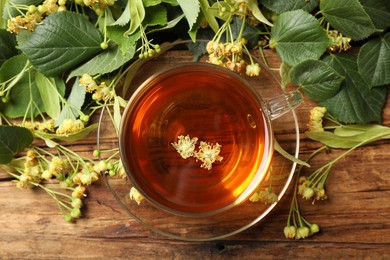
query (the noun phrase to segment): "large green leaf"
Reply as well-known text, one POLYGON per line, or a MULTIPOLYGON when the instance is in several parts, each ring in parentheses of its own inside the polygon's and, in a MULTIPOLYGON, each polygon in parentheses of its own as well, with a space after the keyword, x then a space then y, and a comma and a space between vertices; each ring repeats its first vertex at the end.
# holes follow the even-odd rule
POLYGON ((386 99, 387 89, 384 87, 378 87, 370 89, 369 85, 362 78, 358 71, 357 64, 357 58, 350 54, 334 54, 327 57, 325 61, 340 74, 345 77, 340 90, 336 95, 331 98, 319 103, 327 108, 329 113, 336 117, 339 121, 347 123, 358 123, 381 122, 381 112, 386 99))
POLYGON ((327 64, 321 61, 317 60, 307 60, 303 62, 292 68, 290 72, 290 78, 296 85, 301 86, 305 93, 312 99, 316 101, 321 101, 329 98, 335 95, 339 90, 344 77, 342 76, 327 64))
POLYGON ((390 33, 387 33, 384 37, 380 37, 374 38, 363 45, 360 49, 358 60, 358 65, 359 71, 362 76, 366 82, 370 84, 370 87, 384 85, 390 83, 390 33))
POLYGON ((310 12, 315 8, 318 6, 318 0, 260 0, 260 3, 270 10, 271 10, 277 13, 281 13, 294 10, 301 9, 310 12))
POLYGON ((375 28, 373 23, 368 15, 358 0, 320 0, 320 9, 325 18, 330 24, 333 27, 346 36, 350 37, 355 40, 362 40, 370 35, 375 32, 375 28))
POLYGON ((40 24, 32 34, 25 31, 19 34, 17 38, 18 42, 18 47, 23 51, 34 66, 43 74, 47 76, 55 76, 60 74, 79 64, 84 61, 89 59, 101 51, 100 43, 103 41, 103 37, 95 26, 88 21, 84 16, 73 12, 58 12, 52 14, 45 19, 41 26, 40 24))
POLYGON ((5 30, 0 29, 0 51, 1 49, 0 56, 0 66, 8 59, 13 56, 17 55, 17 49, 15 48, 16 44, 16 39, 14 35, 10 33, 5 30))
POLYGON ((310 14, 302 10, 296 10, 283 13, 279 16, 271 30, 270 46, 275 47, 281 59, 290 66, 294 66, 303 61, 309 59, 319 59, 330 43, 330 41, 324 29, 320 25, 317 19, 316 19, 310 14))
POLYGON ((363 6, 364 9, 370 17, 372 21, 377 29, 383 29, 383 30, 389 27, 390 25, 390 10, 387 8, 385 3, 390 1, 386 0, 359 0, 359 1, 363 6))
POLYGON ((104 74, 109 73, 117 69, 134 57, 135 49, 134 45, 124 56, 117 44, 116 45, 95 57, 83 65, 79 67, 71 72, 68 78, 69 79, 75 76, 81 76, 85 73, 91 75, 104 74))
POLYGON ((33 136, 31 132, 27 129, 22 127, 12 126, 8 126, 0 125, 0 164, 5 164, 10 163, 14 156, 21 152, 28 146, 33 142, 33 136))

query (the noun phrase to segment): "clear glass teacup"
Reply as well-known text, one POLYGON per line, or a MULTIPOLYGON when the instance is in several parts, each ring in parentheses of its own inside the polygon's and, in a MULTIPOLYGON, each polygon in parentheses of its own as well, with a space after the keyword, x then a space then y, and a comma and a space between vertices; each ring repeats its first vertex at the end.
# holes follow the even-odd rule
POLYGON ((141 84, 132 95, 124 112, 120 128, 119 143, 121 158, 129 178, 137 190, 155 207, 176 215, 196 217, 209 216, 224 212, 246 201, 258 188, 267 175, 273 155, 274 145, 274 135, 271 121, 298 106, 302 101, 302 95, 297 91, 288 92, 263 102, 260 94, 241 76, 222 67, 206 63, 188 62, 154 74, 141 84))

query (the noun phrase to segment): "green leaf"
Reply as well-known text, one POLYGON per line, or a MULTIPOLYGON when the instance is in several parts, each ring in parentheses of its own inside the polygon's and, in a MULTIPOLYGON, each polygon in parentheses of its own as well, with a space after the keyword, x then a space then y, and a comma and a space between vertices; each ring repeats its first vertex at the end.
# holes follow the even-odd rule
POLYGON ((359 0, 359 1, 362 5, 364 9, 370 17, 374 25, 377 29, 383 29, 383 30, 387 29, 390 25, 390 11, 386 6, 386 2, 390 2, 387 0, 359 0))
POLYGON ((61 135, 43 132, 37 131, 34 132, 35 135, 40 138, 44 140, 50 140, 69 141, 76 141, 81 139, 85 137, 91 133, 93 131, 98 128, 98 124, 97 123, 90 125, 87 127, 76 133, 71 134, 61 135))
POLYGON ((142 0, 144 7, 156 6, 162 3, 162 1, 160 0, 142 0))
POLYGON ((303 62, 292 68, 290 72, 290 77, 293 82, 297 85, 302 87, 303 91, 308 95, 308 97, 316 101, 321 101, 329 98, 335 95, 339 90, 344 77, 342 76, 332 68, 324 62, 317 60, 307 60, 303 62))
POLYGON ((68 77, 68 80, 73 77, 77 76, 81 76, 86 73, 90 75, 105 74, 114 71, 123 65, 127 62, 134 57, 135 51, 135 46, 126 53, 126 55, 123 55, 119 47, 116 44, 114 47, 110 48, 76 69, 72 71, 68 77))
POLYGON ((18 47, 23 51, 34 66, 43 74, 47 76, 56 76, 70 69, 84 61, 89 59, 101 51, 100 43, 103 41, 103 37, 95 26, 88 21, 83 15, 64 11, 66 12, 56 12, 47 17, 43 23, 37 27, 33 33, 24 31, 17 36, 18 47))
POLYGON ((258 1, 256 0, 248 0, 247 5, 248 7, 251 11, 254 17, 261 22, 267 25, 272 26, 273 26, 271 22, 265 17, 259 8, 258 1))
MULTIPOLYGON (((247 40, 248 42, 247 46, 254 47, 252 46, 257 46, 259 38, 259 33, 258 29, 249 23, 246 23, 244 29, 241 36, 247 40)), ((234 38, 236 38, 239 36, 242 26, 242 24, 243 20, 237 17, 233 17, 231 24, 230 24, 232 32, 234 38)))
POLYGON ((1 49, 0 56, 0 66, 8 59, 18 54, 16 47, 15 49, 16 43, 16 39, 14 35, 10 33, 5 30, 0 29, 0 51, 1 49))
POLYGON ((260 3, 270 10, 279 14, 285 12, 300 9, 310 12, 315 9, 318 5, 318 0, 260 0, 260 3))
POLYGON ((0 0, 0 29, 6 29, 7 25, 6 27, 6 19, 3 19, 3 16, 4 8, 6 4, 6 0, 0 0))
POLYGON ((390 83, 390 33, 388 33, 383 37, 374 38, 363 45, 360 49, 358 60, 358 65, 359 71, 363 78, 371 87, 384 85, 390 83))
POLYGON ((130 24, 129 28, 125 33, 125 35, 130 35, 134 33, 140 26, 145 17, 145 8, 144 8, 142 0, 128 0, 128 5, 130 13, 130 24))
POLYGON ((80 114, 79 112, 83 104, 84 104, 86 92, 84 88, 84 87, 79 84, 79 80, 77 77, 74 84, 73 84, 71 92, 68 97, 66 102, 63 106, 61 111, 56 121, 56 126, 60 125, 65 119, 71 119, 75 120, 79 115, 80 114))
POLYGON ((177 1, 178 0, 162 0, 163 3, 166 3, 172 6, 178 6, 179 5, 177 1))
POLYGON ((111 26, 107 27, 107 34, 109 38, 119 45, 120 48, 123 55, 124 55, 129 52, 132 52, 141 36, 141 34, 139 30, 136 32, 129 36, 125 36, 124 34, 127 30, 123 27, 118 25, 114 26, 111 26))
POLYGON ((329 113, 335 117, 340 121, 347 123, 358 123, 381 122, 381 112, 386 99, 387 89, 383 87, 379 87, 370 89, 369 85, 365 82, 359 73, 357 67, 357 58, 350 54, 334 54, 327 57, 324 61, 337 71, 341 75, 345 77, 340 90, 336 95, 331 98, 319 103, 327 108, 329 113))
POLYGON ((181 20, 185 17, 183 13, 182 15, 178 16, 171 20, 166 24, 166 26, 158 28, 154 28, 150 30, 148 30, 148 33, 151 33, 165 30, 174 28, 181 20))
POLYGON ((65 88, 65 84, 61 79, 57 78, 49 78, 38 72, 37 72, 35 76, 36 78, 36 82, 43 104, 46 112, 52 119, 56 120, 61 110, 61 101, 60 97, 64 96, 65 88))
POLYGON ((145 28, 151 26, 157 26, 157 25, 161 26, 165 26, 167 23, 168 22, 167 17, 167 10, 165 6, 153 6, 151 7, 145 8, 146 16, 143 22, 143 23, 145 26, 145 28))
POLYGON ((302 10, 296 10, 283 13, 279 16, 271 30, 270 46, 275 48, 283 62, 284 62, 291 66, 294 66, 303 61, 309 59, 319 59, 330 43, 330 41, 325 31, 314 17, 308 13, 302 10))
POLYGON ((358 0, 320 0, 320 9, 325 18, 330 24, 333 27, 344 35, 353 39, 354 40, 361 40, 367 37, 376 31, 374 25, 369 16, 364 9, 358 0))
POLYGON ((18 74, 23 73, 27 63, 27 59, 25 55, 16 55, 18 56, 14 56, 5 62, 4 62, 0 68, 0 83, 3 83, 15 77, 17 77, 18 74))
POLYGON ((189 32, 192 32, 192 35, 190 35, 194 42, 194 28, 196 31, 197 27, 196 26, 198 22, 198 18, 200 13, 200 6, 199 1, 185 0, 178 0, 178 2, 185 16, 189 26, 189 32))
POLYGON ((124 26, 129 23, 131 18, 130 15, 130 4, 131 0, 127 0, 126 3, 125 9, 123 11, 121 15, 115 22, 110 24, 110 26, 115 26, 119 25, 120 26, 124 26))
POLYGON ((12 126, 8 126, 0 125, 0 164, 6 164, 12 161, 13 157, 24 150, 28 146, 33 142, 33 136, 31 132, 27 129, 22 127, 12 126))

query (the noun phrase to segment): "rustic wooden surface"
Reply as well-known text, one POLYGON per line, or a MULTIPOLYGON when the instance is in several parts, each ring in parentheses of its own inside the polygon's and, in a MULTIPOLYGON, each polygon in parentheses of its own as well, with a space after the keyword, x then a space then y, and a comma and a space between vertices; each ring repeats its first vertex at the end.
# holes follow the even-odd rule
MULTIPOLYGON (((312 222, 321 225, 321 232, 304 240, 289 240, 283 237, 283 229, 286 224, 292 189, 287 190, 287 194, 272 213, 266 220, 239 234, 220 241, 204 242, 185 242, 164 238, 149 231, 128 216, 118 204, 110 193, 102 180, 90 188, 82 218, 75 223, 66 223, 51 199, 42 191, 17 189, 6 174, 0 172, 0 259, 58 259, 102 258, 111 259, 125 258, 138 259, 229 259, 307 259, 311 258, 328 259, 390 259, 390 170, 389 141, 380 141, 354 151, 335 165, 328 179, 327 188, 328 200, 317 203, 301 203, 304 214, 312 222)), ((300 120, 301 142, 301 157, 304 158, 314 150, 319 147, 318 143, 308 140, 304 135, 309 110, 315 105, 307 100, 297 111, 300 120)), ((92 135, 80 142, 72 144, 71 148, 81 154, 90 155, 96 147, 96 135, 92 135)), ((312 167, 319 167, 342 152, 334 149, 331 154, 319 157, 312 163, 312 167)), ((383 116, 383 124, 390 127, 390 102, 389 97, 383 116)), ((268 53, 267 58, 270 65, 276 67, 280 64, 275 54, 268 53)))

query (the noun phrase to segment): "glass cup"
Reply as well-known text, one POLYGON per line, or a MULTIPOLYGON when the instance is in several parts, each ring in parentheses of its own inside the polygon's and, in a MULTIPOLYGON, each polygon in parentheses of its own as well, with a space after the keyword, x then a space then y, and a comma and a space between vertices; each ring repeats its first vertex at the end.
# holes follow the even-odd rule
POLYGON ((268 174, 274 150, 274 135, 271 121, 292 110, 302 102, 302 97, 299 91, 287 92, 265 101, 261 98, 261 94, 257 91, 241 76, 222 67, 206 63, 188 62, 153 74, 134 91, 123 114, 119 135, 119 144, 121 159, 131 182, 147 201, 158 209, 180 216, 189 217, 205 217, 219 214, 231 209, 248 200, 259 187, 268 174))

